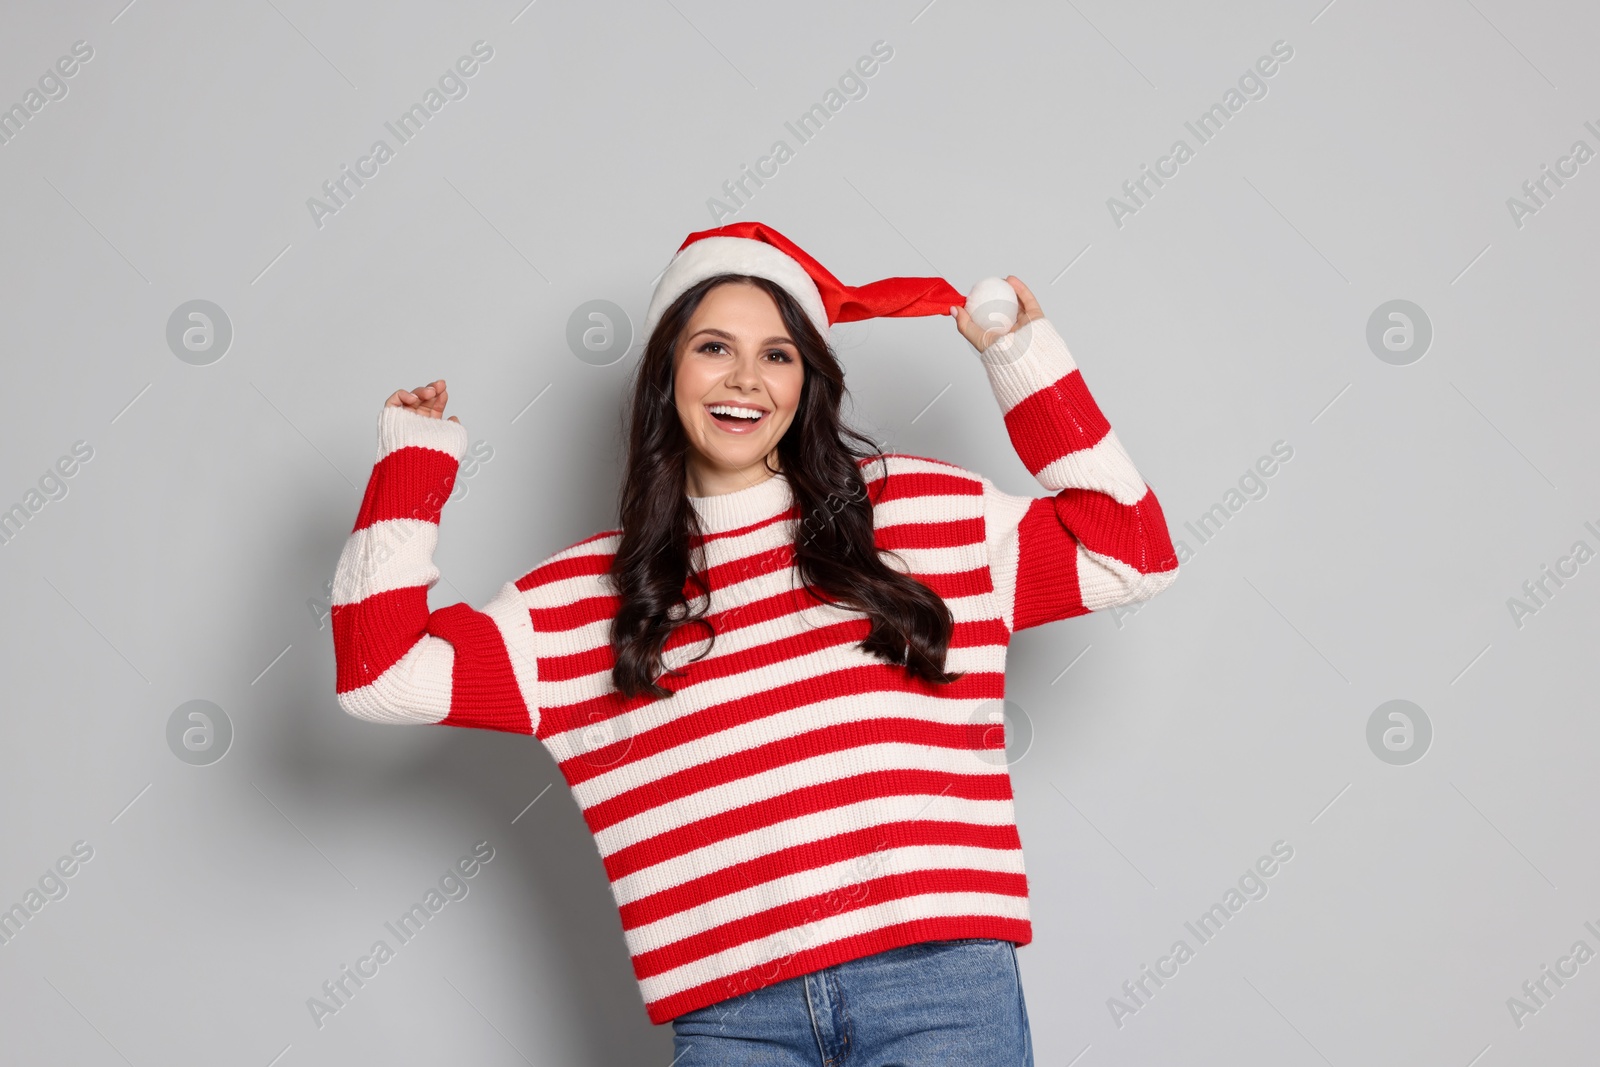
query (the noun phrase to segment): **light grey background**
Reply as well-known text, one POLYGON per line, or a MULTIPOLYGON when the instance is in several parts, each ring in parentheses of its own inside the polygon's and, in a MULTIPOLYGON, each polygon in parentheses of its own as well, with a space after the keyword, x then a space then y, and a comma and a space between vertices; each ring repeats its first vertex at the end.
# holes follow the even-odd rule
MULTIPOLYGON (((1019 952, 1040 1064, 1444 1065, 1591 1062, 1599 1034, 1600 962, 1589 962, 1519 1027, 1506 1002, 1580 940, 1600 951, 1593 703, 1600 563, 1589 561, 1519 626, 1507 604, 1578 541, 1600 548, 1593 307, 1600 161, 1591 162, 1518 227, 1506 202, 1600 123, 1595 8, 1569 1, 977 4, 955 0, 770 6, 675 0, 611 4, 112 3, 8 5, 0 38, 0 104, 10 106, 81 39, 95 54, 0 152, 0 345, 6 357, 0 507, 16 505, 79 440, 94 454, 0 551, 6 621, 0 906, 18 902, 77 840, 95 852, 0 953, 0 1061, 77 1064, 668 1064, 671 1032, 646 1020, 597 851, 551 760, 533 739, 489 732, 364 725, 336 707, 330 633, 317 615, 373 460, 376 414, 390 391, 446 377, 453 411, 492 452, 445 511, 434 605, 485 602, 503 582, 614 520, 622 385, 638 349, 606 367, 577 358, 564 339, 574 309, 603 298, 641 322, 652 282, 686 234, 715 224, 706 201, 783 138, 795 156, 731 218, 770 222, 849 282, 938 273, 964 291, 983 275, 1016 273, 1034 289, 1191 555, 1174 587, 1122 619, 1102 613, 1022 632, 1012 643, 1008 695, 1034 736, 1013 770, 1036 938, 1019 952), (469 889, 319 1029, 306 1004, 478 840, 496 849, 469 889), (305 204, 480 39, 494 57, 320 229, 305 204), (1106 205, 1279 40, 1294 56, 1120 228, 1106 205), (1421 306, 1435 334, 1423 359, 1397 367, 1367 347, 1368 316, 1395 298, 1421 306), (168 718, 191 699, 221 706, 234 731, 222 760, 195 767, 168 748, 168 718), (1434 730, 1424 758, 1394 766, 1367 746, 1368 718, 1389 699, 1414 701, 1434 730), (234 330, 223 358, 197 367, 168 347, 168 318, 189 300, 214 301, 234 330), (1206 946, 1185 929, 1280 839, 1294 855, 1206 946), (784 129, 880 39, 894 54, 807 145, 784 129), (1107 1003, 1181 937, 1196 955, 1119 1027, 1107 1003), (1280 440, 1294 452, 1244 505, 1228 492, 1280 440), (1184 526, 1231 499, 1237 510, 1205 545, 1184 526)), ((1014 454, 976 356, 947 321, 923 318, 839 327, 857 423, 894 448, 967 465, 1014 493, 1044 494, 1014 454)))

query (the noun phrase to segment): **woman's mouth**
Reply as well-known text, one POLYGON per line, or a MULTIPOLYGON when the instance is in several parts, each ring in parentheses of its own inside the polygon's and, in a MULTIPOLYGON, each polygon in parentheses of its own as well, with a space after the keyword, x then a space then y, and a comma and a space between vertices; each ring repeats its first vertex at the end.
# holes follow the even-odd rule
POLYGON ((750 434, 770 413, 762 409, 737 404, 715 403, 703 405, 713 421, 725 432, 736 434, 750 434))

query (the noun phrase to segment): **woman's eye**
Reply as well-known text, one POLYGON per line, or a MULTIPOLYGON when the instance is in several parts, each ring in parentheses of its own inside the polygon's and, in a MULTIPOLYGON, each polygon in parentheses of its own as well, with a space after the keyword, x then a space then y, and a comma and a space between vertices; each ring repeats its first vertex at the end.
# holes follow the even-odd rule
MULTIPOLYGON (((702 352, 709 352, 714 349, 721 350, 725 350, 723 343, 718 341, 710 341, 702 344, 698 350, 702 352)), ((785 350, 779 349, 769 350, 768 356, 776 355, 780 357, 782 362, 793 362, 792 358, 785 350)))

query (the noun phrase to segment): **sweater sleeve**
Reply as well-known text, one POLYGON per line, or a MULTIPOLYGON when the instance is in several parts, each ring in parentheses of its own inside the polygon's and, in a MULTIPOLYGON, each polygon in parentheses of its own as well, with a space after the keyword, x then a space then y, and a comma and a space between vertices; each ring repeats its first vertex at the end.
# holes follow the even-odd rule
POLYGON ((1004 493, 983 478, 985 521, 992 579, 1011 631, 1151 598, 1176 580, 1178 563, 1162 509, 1092 397, 1062 338, 1048 320, 1040 317, 997 340, 982 353, 982 361, 1018 457, 1052 496, 1030 497, 1004 493))
POLYGON ((429 612, 428 592, 441 576, 433 561, 441 509, 451 493, 468 436, 462 424, 387 405, 379 416, 377 457, 352 531, 341 553, 334 578, 331 623, 336 663, 336 688, 339 707, 354 717, 378 723, 452 725, 532 734, 538 725, 536 657, 531 615, 515 582, 509 582, 479 611, 462 602, 429 612))

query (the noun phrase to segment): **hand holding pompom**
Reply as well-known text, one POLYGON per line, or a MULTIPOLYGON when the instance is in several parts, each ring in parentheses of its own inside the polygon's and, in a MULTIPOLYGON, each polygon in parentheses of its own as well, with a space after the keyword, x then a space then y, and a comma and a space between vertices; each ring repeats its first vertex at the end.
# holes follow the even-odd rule
POLYGON ((1014 275, 1005 279, 989 278, 979 282, 970 293, 965 307, 953 306, 951 312, 962 335, 981 353, 1002 336, 1014 332, 1035 319, 1043 318, 1043 312, 1030 290, 1014 275))

